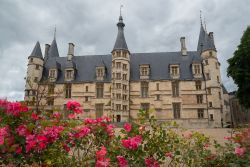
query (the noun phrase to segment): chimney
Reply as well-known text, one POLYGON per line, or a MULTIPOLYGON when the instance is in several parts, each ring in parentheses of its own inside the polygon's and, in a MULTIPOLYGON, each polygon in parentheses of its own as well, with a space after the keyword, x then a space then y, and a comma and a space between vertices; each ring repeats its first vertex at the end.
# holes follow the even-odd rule
POLYGON ((181 37, 180 39, 181 45, 181 52, 183 56, 186 56, 187 55, 187 51, 185 41, 185 37, 181 37))
POLYGON ((68 54, 68 61, 71 61, 73 56, 74 56, 74 44, 73 43, 69 43, 68 54))
POLYGON ((49 44, 45 44, 45 57, 49 56, 48 55, 49 50, 50 46, 49 44))

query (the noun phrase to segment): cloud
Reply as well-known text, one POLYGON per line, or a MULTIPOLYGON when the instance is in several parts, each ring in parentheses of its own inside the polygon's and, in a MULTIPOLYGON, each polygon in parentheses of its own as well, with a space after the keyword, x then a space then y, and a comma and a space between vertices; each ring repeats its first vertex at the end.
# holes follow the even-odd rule
POLYGON ((119 5, 123 4, 122 14, 126 25, 125 30, 125 34, 128 46, 131 52, 174 51, 178 51, 180 47, 179 37, 186 36, 188 50, 196 50, 199 32, 199 10, 203 10, 203 15, 206 16, 207 30, 214 32, 216 46, 218 51, 218 58, 221 64, 221 69, 222 79, 227 89, 231 91, 236 89, 234 83, 226 75, 226 69, 228 65, 226 60, 232 56, 234 51, 239 43, 243 32, 250 21, 249 13, 250 9, 250 1, 233 1, 223 0, 219 1, 213 0, 209 1, 201 0, 192 1, 187 0, 179 1, 169 0, 171 1, 161 0, 150 1, 140 0, 135 1, 115 0, 110 0, 106 1, 98 0, 88 0, 84 1, 80 0, 64 1, 57 0, 53 1, 48 0, 38 1, 28 0, 24 1, 12 0, 14 1, 0 0, 0 60, 1 64, 0 69, 0 77, 2 80, 0 83, 0 97, 7 97, 13 100, 19 100, 23 99, 24 91, 24 78, 26 74, 27 62, 27 58, 30 54, 37 40, 42 44, 42 50, 44 50, 44 44, 52 42, 55 24, 57 28, 56 35, 60 56, 66 56, 69 42, 73 42, 76 46, 75 51, 77 55, 110 53, 114 44, 117 32, 116 24, 119 14, 119 5))

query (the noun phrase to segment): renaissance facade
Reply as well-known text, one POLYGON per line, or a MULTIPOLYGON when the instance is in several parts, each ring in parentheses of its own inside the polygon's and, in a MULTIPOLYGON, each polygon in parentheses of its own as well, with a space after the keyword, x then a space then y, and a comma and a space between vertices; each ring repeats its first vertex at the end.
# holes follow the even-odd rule
POLYGON ((221 127, 223 120, 223 96, 221 79, 220 74, 220 64, 217 58, 217 53, 212 32, 207 32, 201 24, 197 50, 193 51, 188 51, 185 43, 185 37, 180 37, 180 50, 175 52, 133 53, 130 52, 125 39, 124 30, 125 25, 121 15, 117 24, 118 32, 114 47, 110 54, 78 56, 74 53, 74 44, 70 42, 67 56, 63 57, 59 56, 56 39, 52 41, 51 45, 46 44, 45 47, 44 57, 38 41, 28 59, 28 63, 25 92, 25 100, 30 106, 35 105, 43 106, 45 110, 64 111, 67 100, 76 100, 83 106, 84 112, 80 117, 85 118, 87 117, 94 118, 105 116, 112 118, 114 122, 125 122, 137 118, 137 114, 140 109, 148 111, 148 117, 153 115, 160 121, 174 120, 181 125, 185 127, 221 127))

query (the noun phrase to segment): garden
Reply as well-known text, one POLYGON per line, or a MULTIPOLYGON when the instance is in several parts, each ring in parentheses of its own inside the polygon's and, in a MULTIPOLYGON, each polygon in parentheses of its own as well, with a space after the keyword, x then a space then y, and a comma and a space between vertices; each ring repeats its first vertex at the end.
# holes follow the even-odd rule
POLYGON ((45 112, 36 113, 20 102, 11 102, 0 98, 0 166, 7 166, 73 166, 82 167, 86 166, 105 167, 111 166, 118 167, 164 167, 187 166, 198 167, 203 166, 207 167, 212 166, 250 166, 250 128, 246 127, 234 130, 231 136, 225 136, 225 144, 220 144, 201 133, 197 132, 190 132, 179 127, 173 122, 157 122, 153 116, 146 120, 147 113, 141 109, 138 113, 138 119, 125 124, 122 128, 115 127, 110 118, 104 117, 93 119, 88 118, 83 120, 76 119, 78 114, 83 114, 80 103, 73 101, 68 101, 66 106, 69 114, 68 119, 64 119, 60 112, 45 112))

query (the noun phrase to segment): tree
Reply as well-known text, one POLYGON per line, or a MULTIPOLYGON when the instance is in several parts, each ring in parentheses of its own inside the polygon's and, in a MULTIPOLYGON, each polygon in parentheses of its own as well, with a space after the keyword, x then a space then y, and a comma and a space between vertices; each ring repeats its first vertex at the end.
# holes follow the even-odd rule
POLYGON ((234 55, 232 58, 228 59, 229 66, 227 70, 227 72, 228 76, 232 77, 234 81, 237 85, 238 87, 237 94, 240 104, 247 108, 250 108, 250 27, 249 25, 245 31, 244 31, 240 44, 239 44, 237 49, 234 53, 234 55))

